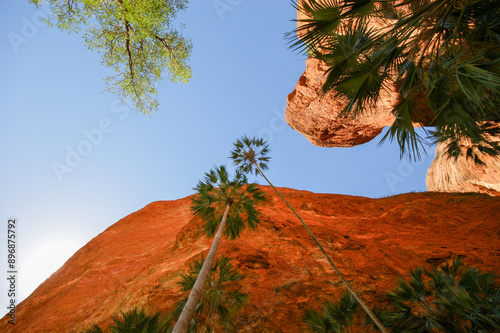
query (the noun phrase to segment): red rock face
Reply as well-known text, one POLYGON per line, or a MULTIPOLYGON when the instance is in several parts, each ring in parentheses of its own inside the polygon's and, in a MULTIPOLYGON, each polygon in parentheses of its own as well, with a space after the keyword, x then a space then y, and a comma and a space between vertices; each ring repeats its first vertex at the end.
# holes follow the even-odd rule
MULTIPOLYGON (((500 199, 480 194, 414 193, 379 199, 314 193, 281 188, 283 194, 304 218, 346 278, 370 305, 374 305, 384 292, 396 285, 398 275, 406 277, 410 268, 421 265, 429 268, 449 260, 454 256, 461 256, 464 262, 486 271, 500 272, 500 227, 498 223, 500 199)), ((17 308, 17 326, 7 324, 7 316, 0 323, 0 332, 72 332, 96 323, 104 326, 110 323, 113 314, 144 305, 155 311, 170 311, 174 303, 183 296, 176 284, 180 273, 186 271, 190 263, 207 252, 212 241, 201 234, 201 220, 192 217, 189 198, 172 201, 155 202, 117 222, 82 248, 17 308)), ((339 295, 345 290, 300 223, 270 188, 264 187, 269 199, 262 208, 261 226, 255 231, 245 230, 237 240, 223 239, 218 253, 233 257, 233 263, 247 278, 241 282, 241 290, 250 295, 250 301, 242 310, 237 325, 239 332, 302 332, 305 328, 300 319, 307 307, 320 305, 318 300, 339 295)))

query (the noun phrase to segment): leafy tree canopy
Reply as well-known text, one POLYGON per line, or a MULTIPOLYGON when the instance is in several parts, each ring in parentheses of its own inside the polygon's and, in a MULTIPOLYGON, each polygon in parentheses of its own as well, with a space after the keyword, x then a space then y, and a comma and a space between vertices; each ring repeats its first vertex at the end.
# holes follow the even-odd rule
POLYGON ((354 116, 374 106, 379 99, 381 90, 396 87, 399 101, 391 109, 396 118, 383 141, 388 138, 398 140, 402 154, 409 153, 410 157, 418 158, 427 138, 420 137, 414 128, 415 124, 431 126, 436 129, 428 134, 438 142, 448 142, 448 153, 457 158, 461 153, 460 143, 472 144, 465 154, 481 164, 480 154, 499 155, 500 147, 492 138, 499 134, 500 106, 500 0, 344 0, 304 0, 294 4, 308 18, 299 20, 301 24, 298 30, 287 34, 293 48, 305 51, 310 55, 326 62, 328 66, 323 92, 334 90, 347 103, 342 114, 354 116))
POLYGON ((112 1, 90 0, 29 0, 38 6, 47 3, 53 15, 47 19, 48 24, 70 32, 78 32, 84 29, 84 36, 87 47, 100 53, 102 57, 102 64, 114 70, 115 75, 105 78, 109 92, 118 94, 122 99, 130 98, 140 112, 148 114, 158 109, 158 103, 155 97, 157 93, 155 83, 161 80, 163 71, 167 68, 168 78, 173 82, 182 82, 187 83, 191 77, 191 69, 187 64, 192 47, 190 40, 185 38, 174 28, 174 20, 178 11, 186 8, 187 0, 118 0, 112 1))

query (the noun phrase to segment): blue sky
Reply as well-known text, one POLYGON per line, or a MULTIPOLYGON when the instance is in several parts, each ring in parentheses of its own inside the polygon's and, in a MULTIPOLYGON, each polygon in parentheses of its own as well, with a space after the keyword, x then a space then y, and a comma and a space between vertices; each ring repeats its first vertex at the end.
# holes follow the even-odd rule
MULTIPOLYGON (((261 135, 269 141, 272 158, 268 175, 275 185, 316 192, 378 197, 413 191, 425 191, 425 176, 434 154, 434 147, 428 148, 428 156, 416 164, 399 158, 399 146, 387 143, 377 148, 380 137, 367 144, 352 148, 322 148, 314 146, 285 123, 283 116, 287 98, 305 68, 305 57, 288 50, 283 35, 295 27, 295 10, 288 1, 240 0, 192 0, 187 10, 180 14, 179 20, 185 23, 184 35, 192 39, 194 48, 190 61, 194 76, 188 84, 174 84, 164 80, 158 87, 159 110, 150 117, 138 113, 131 107, 118 103, 118 97, 105 92, 104 79, 110 72, 100 64, 100 55, 87 50, 81 36, 45 27, 36 20, 44 13, 26 1, 6 0, 0 6, 0 104, 1 120, 0 209, 2 222, 0 226, 0 258, 6 257, 6 224, 9 217, 17 218, 18 303, 24 298, 74 251, 121 218, 156 200, 175 200, 191 194, 198 180, 214 165, 229 164, 227 158, 233 142, 244 134, 251 136, 261 135), (227 11, 217 13, 216 4, 226 4, 227 11), (72 165, 58 174, 54 165, 72 165)), ((7 285, 0 285, 0 301, 7 305, 7 285)), ((6 271, 6 261, 1 259, 0 268, 6 271)))

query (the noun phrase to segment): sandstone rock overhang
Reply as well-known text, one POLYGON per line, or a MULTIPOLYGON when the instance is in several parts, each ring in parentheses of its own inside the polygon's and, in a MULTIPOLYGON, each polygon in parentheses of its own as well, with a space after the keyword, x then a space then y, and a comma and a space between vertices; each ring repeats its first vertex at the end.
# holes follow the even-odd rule
MULTIPOLYGON (((397 100, 398 94, 396 87, 389 87, 384 90, 378 103, 371 109, 353 119, 352 117, 341 117, 340 114, 346 103, 333 92, 323 93, 321 89, 326 79, 325 75, 327 68, 326 64, 320 60, 309 57, 306 61, 306 69, 299 79, 294 89, 288 96, 285 117, 288 124, 315 145, 323 147, 353 147, 370 141, 382 132, 383 128, 392 124, 395 118, 391 111, 397 100)), ((500 157, 484 156, 484 165, 474 164, 471 159, 466 159, 465 154, 456 160, 443 154, 445 145, 441 144, 437 146, 435 158, 428 171, 426 179, 427 189, 431 191, 446 192, 478 192, 496 196, 500 196, 500 157)), ((302 11, 297 11, 297 20, 306 19, 302 11)), ((298 28, 303 23, 298 20, 298 28)))

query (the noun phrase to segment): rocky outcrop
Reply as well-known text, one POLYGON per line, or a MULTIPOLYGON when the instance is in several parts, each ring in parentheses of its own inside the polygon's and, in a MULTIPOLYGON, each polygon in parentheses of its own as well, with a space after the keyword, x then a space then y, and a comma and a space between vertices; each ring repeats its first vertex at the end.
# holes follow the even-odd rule
MULTIPOLYGON (((384 91, 377 105, 354 119, 350 117, 341 117, 340 113, 346 104, 333 92, 323 93, 321 88, 325 80, 326 64, 320 60, 309 57, 306 62, 306 69, 298 81, 293 92, 288 95, 285 117, 288 124, 315 145, 325 147, 351 147, 368 142, 380 134, 384 127, 389 126, 394 122, 394 116, 391 111, 397 100, 398 95, 394 87, 384 91)), ((475 192, 486 193, 490 195, 500 195, 500 160, 484 156, 485 166, 478 166, 463 156, 456 160, 447 158, 443 153, 443 147, 439 144, 436 150, 436 157, 427 174, 427 187, 429 191, 450 192, 475 192)), ((297 19, 307 18, 298 10, 297 19)), ((381 22, 375 22, 373 26, 382 26, 381 22)), ((298 27, 302 24, 299 20, 298 27)))
MULTIPOLYGON (((378 199, 340 195, 320 194, 281 188, 283 195, 297 208, 346 278, 370 305, 374 305, 387 289, 395 287, 399 275, 406 277, 410 268, 422 265, 429 268, 451 260, 455 256, 463 257, 463 262, 486 271, 500 272, 498 213, 500 209, 500 199, 481 194, 413 193, 378 199)), ((155 202, 117 222, 83 247, 17 307, 17 322, 15 326, 8 323, 5 316, 0 322, 0 332, 55 332, 60 333, 77 332, 93 323, 105 326, 111 322, 112 315, 139 306, 145 306, 154 311, 168 312, 183 295, 176 283, 194 260, 207 253, 211 240, 201 234, 201 220, 192 217, 190 197, 180 200, 155 202)), ((223 239, 217 253, 232 257, 232 263, 247 277, 241 282, 241 290, 251 296, 236 323, 238 332, 303 332, 305 328, 301 320, 304 310, 311 306, 320 307, 320 299, 339 296, 345 290, 302 226, 282 201, 267 187, 262 187, 268 196, 268 202, 260 208, 262 214, 260 227, 255 231, 245 230, 237 240, 223 239)))
POLYGON ((392 105, 396 102, 397 94, 384 91, 378 104, 371 110, 367 110, 355 118, 339 116, 346 103, 337 97, 335 93, 329 92, 323 95, 321 88, 325 80, 326 65, 323 61, 313 58, 308 58, 306 62, 306 70, 299 79, 293 92, 288 95, 285 117, 288 124, 303 135, 313 144, 324 147, 351 147, 368 142, 377 136, 385 126, 391 125, 395 116, 391 113, 392 105))
MULTIPOLYGON (((294 129, 299 132, 315 145, 323 147, 351 147, 368 142, 377 136, 385 126, 391 125, 395 117, 391 112, 392 106, 396 101, 397 93, 389 90, 384 91, 378 104, 373 108, 357 116, 356 118, 340 116, 341 112, 347 103, 341 100, 334 92, 323 93, 321 89, 326 79, 325 74, 327 67, 323 61, 309 57, 306 61, 306 69, 298 81, 293 92, 288 95, 285 116, 287 123, 294 129)), ((304 23, 300 21, 309 18, 298 9, 297 14, 297 26, 299 30, 304 23)), ((382 22, 371 22, 376 26, 381 26, 382 22)))
MULTIPOLYGON (((426 179, 426 183, 428 191, 449 192, 474 192, 485 193, 494 196, 500 196, 500 158, 487 155, 479 155, 484 165, 476 164, 472 158, 467 158, 464 153, 456 159, 450 157, 445 153, 446 149, 446 143, 439 143, 436 149, 436 156, 429 168, 426 179)), ((463 145, 461 150, 466 151, 470 146, 463 145)))

